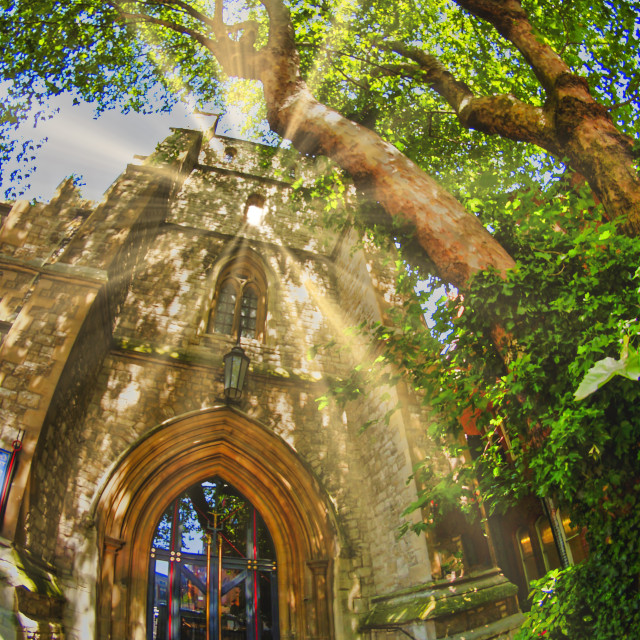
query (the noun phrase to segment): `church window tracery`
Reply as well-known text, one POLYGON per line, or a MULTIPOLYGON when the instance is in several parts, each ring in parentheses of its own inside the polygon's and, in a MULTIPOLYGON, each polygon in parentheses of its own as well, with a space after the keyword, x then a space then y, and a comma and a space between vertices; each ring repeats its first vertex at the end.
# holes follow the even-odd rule
POLYGON ((218 333, 235 337, 239 335, 245 338, 260 339, 264 333, 266 298, 266 282, 263 271, 259 267, 254 260, 240 259, 232 262, 221 274, 218 280, 219 284, 215 298, 209 314, 207 333, 218 333))

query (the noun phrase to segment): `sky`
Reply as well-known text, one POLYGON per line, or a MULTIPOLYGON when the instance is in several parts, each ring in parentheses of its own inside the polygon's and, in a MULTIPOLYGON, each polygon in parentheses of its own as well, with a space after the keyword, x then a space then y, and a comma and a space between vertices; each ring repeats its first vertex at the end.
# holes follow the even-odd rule
MULTIPOLYGON (((134 155, 147 155, 154 151, 156 144, 168 136, 170 127, 199 129, 211 127, 215 117, 194 114, 185 104, 178 104, 170 114, 160 113, 144 115, 132 113, 124 115, 115 110, 107 111, 98 118, 94 118, 94 109, 90 104, 73 105, 71 96, 63 96, 54 103, 60 111, 51 119, 34 128, 27 129, 24 133, 36 139, 47 138, 47 142, 37 151, 36 170, 29 180, 31 187, 19 198, 28 200, 49 201, 53 196, 58 185, 71 174, 82 176, 84 184, 81 188, 82 195, 89 200, 100 201, 104 192, 134 159, 134 155)), ((217 132, 240 138, 241 115, 230 114, 222 118, 217 132)), ((13 169, 10 165, 1 170, 8 173, 13 169)))

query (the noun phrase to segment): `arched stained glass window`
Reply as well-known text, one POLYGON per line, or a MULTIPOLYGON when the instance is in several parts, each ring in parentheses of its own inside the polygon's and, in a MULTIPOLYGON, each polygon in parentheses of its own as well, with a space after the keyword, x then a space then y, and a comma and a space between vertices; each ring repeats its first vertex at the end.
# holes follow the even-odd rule
POLYGON ((207 638, 229 640, 276 640, 279 636, 276 561, 272 539, 259 513, 237 490, 219 478, 213 478, 196 484, 169 504, 156 529, 151 549, 148 600, 148 640, 203 640, 207 638))

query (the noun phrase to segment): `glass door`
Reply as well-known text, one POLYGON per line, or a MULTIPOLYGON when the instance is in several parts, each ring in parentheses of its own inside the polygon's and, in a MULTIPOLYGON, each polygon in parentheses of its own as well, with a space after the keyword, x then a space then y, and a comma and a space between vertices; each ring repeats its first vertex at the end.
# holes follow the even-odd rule
POLYGON ((157 526, 150 555, 147 628, 147 640, 275 640, 279 639, 276 564, 272 540, 258 512, 245 498, 230 485, 216 478, 195 485, 169 505, 157 526))

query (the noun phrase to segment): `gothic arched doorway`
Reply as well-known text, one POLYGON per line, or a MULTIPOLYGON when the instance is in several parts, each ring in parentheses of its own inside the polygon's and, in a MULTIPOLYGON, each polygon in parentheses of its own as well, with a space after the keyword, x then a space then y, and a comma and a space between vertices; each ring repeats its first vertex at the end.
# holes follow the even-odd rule
POLYGON ((147 640, 278 640, 279 636, 276 562, 274 546, 268 530, 256 508, 233 487, 219 478, 215 477, 193 485, 169 504, 156 528, 150 553, 147 622, 147 640))
POLYGON ((152 566, 151 552, 158 527, 171 503, 195 486, 214 479, 228 487, 254 507, 270 534, 275 555, 265 559, 277 559, 277 586, 275 623, 279 625, 280 638, 294 637, 327 640, 335 637, 333 615, 333 564, 339 553, 335 522, 330 501, 307 466, 287 443, 268 429, 232 408, 218 407, 183 416, 152 429, 131 446, 114 467, 106 480, 95 507, 100 565, 97 611, 97 639, 126 638, 130 640, 148 640, 150 587, 152 566))

